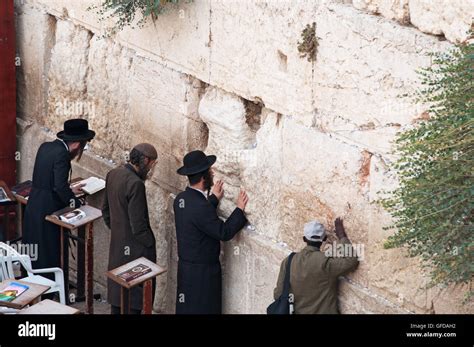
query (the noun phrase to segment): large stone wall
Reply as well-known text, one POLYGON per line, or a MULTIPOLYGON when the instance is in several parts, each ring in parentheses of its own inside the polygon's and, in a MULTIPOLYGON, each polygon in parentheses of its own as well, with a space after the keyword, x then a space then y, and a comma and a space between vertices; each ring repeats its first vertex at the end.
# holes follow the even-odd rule
MULTIPOLYGON (((112 38, 100 38, 104 26, 87 7, 100 0, 24 0, 17 5, 18 50, 22 63, 18 70, 18 100, 19 146, 21 153, 19 179, 30 179, 36 149, 42 141, 53 138, 65 119, 83 114, 98 134, 82 161, 74 165, 74 175, 104 177, 108 170, 124 160, 126 152, 137 142, 148 141, 157 147, 159 154, 158 168, 147 186, 151 217, 157 240, 158 262, 170 270, 159 280, 155 303, 156 312, 173 312, 176 286, 176 244, 171 203, 174 195, 185 187, 186 182, 176 174, 183 155, 191 149, 203 149, 218 156, 216 175, 225 180, 226 195, 219 209, 224 217, 233 210, 239 187, 245 187, 249 194, 248 217, 251 224, 223 248, 224 288, 224 310, 230 313, 263 313, 271 300, 281 260, 291 251, 302 247, 302 227, 309 219, 319 219, 330 229, 335 216, 343 216, 350 239, 364 247, 364 257, 357 271, 341 280, 341 309, 347 313, 473 313, 474 305, 461 303, 467 286, 430 287, 418 260, 406 257, 404 249, 384 250, 382 244, 390 232, 384 229, 390 222, 389 215, 374 204, 379 191, 396 186, 396 178, 386 165, 393 160, 392 141, 397 133, 423 116, 424 109, 398 96, 417 87, 416 69, 431 64, 427 52, 446 49, 463 38, 461 33, 473 11, 468 2, 451 2, 444 22, 439 22, 441 2, 411 1, 307 1, 303 0, 267 1, 196 0, 174 7, 141 29, 127 29, 112 38), (303 28, 313 21, 317 26, 318 52, 314 63, 300 58, 297 46, 303 28)), ((96 236, 96 289, 104 292, 109 233, 103 224, 98 224, 96 236)), ((100 194, 91 203, 100 205, 100 194)))

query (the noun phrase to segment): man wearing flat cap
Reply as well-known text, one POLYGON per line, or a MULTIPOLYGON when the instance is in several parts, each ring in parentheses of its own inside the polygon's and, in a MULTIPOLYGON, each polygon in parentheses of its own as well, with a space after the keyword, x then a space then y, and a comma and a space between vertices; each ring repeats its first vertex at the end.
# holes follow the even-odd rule
POLYGON ((213 172, 211 166, 216 162, 216 156, 212 155, 207 156, 201 151, 192 151, 184 157, 183 166, 177 170, 178 174, 188 176, 189 184, 186 190, 178 194, 174 202, 174 209, 179 260, 178 264, 176 310, 176 314, 221 314, 222 308, 222 284, 221 267, 219 259, 220 251, 220 242, 231 240, 245 225, 247 221, 244 212, 248 199, 247 194, 242 189, 238 196, 236 208, 225 222, 220 219, 216 210, 220 200, 224 193, 222 180, 213 185, 213 172))
MULTIPOLYGON (((316 221, 312 221, 304 225, 304 235, 303 239, 307 246, 299 252, 295 253, 290 265, 290 293, 292 296, 295 314, 335 314, 339 313, 337 302, 337 284, 338 277, 346 274, 355 269, 358 264, 358 259, 353 250, 349 239, 348 239, 341 218, 335 219, 335 233, 342 243, 348 245, 347 249, 351 250, 350 254, 343 254, 337 257, 332 256, 320 250, 322 244, 327 238, 325 227, 320 223, 316 221)), ((274 291, 274 295, 275 301, 282 294, 283 290, 287 264, 289 256, 282 261, 277 286, 274 291)))
POLYGON ((86 144, 94 138, 96 132, 89 130, 87 120, 81 119, 71 119, 64 122, 64 130, 57 134, 57 139, 51 142, 45 142, 39 147, 35 161, 32 180, 32 188, 25 211, 22 244, 37 245, 38 249, 38 259, 32 262, 33 268, 48 268, 60 266, 60 227, 45 220, 46 216, 66 207, 80 207, 82 202, 74 196, 82 190, 82 186, 70 187, 71 165, 71 160, 75 159, 80 160, 86 144))
MULTIPOLYGON (((141 257, 145 257, 152 262, 156 262, 156 241, 150 225, 145 186, 145 180, 151 176, 157 159, 157 151, 151 144, 143 143, 134 146, 129 155, 129 162, 112 170, 107 174, 105 194, 102 210, 104 220, 107 226, 111 231, 108 271, 141 257)), ((108 284, 108 301, 111 305, 111 314, 119 314, 121 305, 120 296, 120 286, 109 279, 108 284)), ((142 309, 143 287, 133 287, 130 292, 130 314, 140 314, 142 309)))

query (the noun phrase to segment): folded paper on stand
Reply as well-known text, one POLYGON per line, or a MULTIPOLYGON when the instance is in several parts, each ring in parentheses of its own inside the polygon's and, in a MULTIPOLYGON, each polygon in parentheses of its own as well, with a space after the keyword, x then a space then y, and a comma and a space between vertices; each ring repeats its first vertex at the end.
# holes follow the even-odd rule
POLYGON ((84 218, 86 217, 86 213, 83 211, 79 209, 74 209, 74 210, 66 212, 60 215, 59 214, 59 219, 65 222, 73 225, 80 221, 84 218))

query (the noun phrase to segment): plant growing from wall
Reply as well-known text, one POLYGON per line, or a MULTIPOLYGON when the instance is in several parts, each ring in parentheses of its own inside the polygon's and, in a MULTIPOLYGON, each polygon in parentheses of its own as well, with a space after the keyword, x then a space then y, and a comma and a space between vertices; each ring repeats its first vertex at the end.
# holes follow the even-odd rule
POLYGON ((298 50, 302 59, 306 57, 308 61, 315 61, 316 59, 318 43, 316 35, 316 24, 314 21, 311 25, 307 24, 305 28, 301 34, 301 38, 302 42, 298 41, 298 50))
POLYGON ((396 228, 397 232, 388 238, 384 246, 388 248, 406 246, 410 256, 420 256, 424 263, 431 271, 431 284, 470 283, 473 277, 474 263, 474 235, 472 221, 474 213, 474 164, 473 156, 474 144, 474 46, 469 40, 444 53, 432 54, 432 66, 418 71, 423 86, 412 96, 416 102, 429 104, 429 117, 399 136, 396 143, 396 150, 400 159, 393 165, 399 176, 400 185, 385 198, 378 201, 393 215, 395 223, 390 228, 396 228))
MULTIPOLYGON (((114 26, 108 30, 105 36, 109 36, 118 32, 129 26, 134 28, 134 22, 138 27, 142 27, 148 19, 156 20, 159 14, 163 13, 168 4, 178 4, 181 0, 103 0, 100 5, 94 5, 88 8, 88 10, 95 10, 99 16, 99 20, 102 21, 114 18, 115 22, 114 26)), ((185 0, 189 2, 193 0, 185 0)))

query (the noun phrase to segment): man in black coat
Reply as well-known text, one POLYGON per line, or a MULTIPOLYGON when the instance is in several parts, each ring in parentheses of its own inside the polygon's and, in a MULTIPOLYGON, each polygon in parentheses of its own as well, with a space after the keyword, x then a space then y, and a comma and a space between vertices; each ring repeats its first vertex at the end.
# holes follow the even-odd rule
POLYGON ((220 251, 220 242, 231 240, 244 226, 247 222, 244 212, 249 196, 241 189, 237 202, 237 207, 225 222, 220 219, 216 210, 220 200, 224 193, 222 181, 217 181, 209 197, 209 192, 213 184, 213 172, 211 166, 216 162, 216 155, 207 156, 201 151, 192 151, 185 156, 183 162, 184 166, 177 170, 178 174, 188 176, 190 184, 185 191, 178 194, 174 202, 174 209, 179 260, 178 264, 176 310, 176 314, 222 314, 222 282, 221 267, 219 259, 220 251))
POLYGON ((46 216, 66 207, 81 207, 81 201, 74 196, 81 191, 82 186, 77 186, 72 189, 70 187, 71 160, 75 158, 80 159, 87 142, 94 138, 96 133, 88 128, 88 122, 83 119, 72 119, 64 122, 64 130, 57 134, 57 139, 51 142, 46 142, 41 145, 36 156, 32 181, 32 188, 25 211, 23 227, 23 235, 22 242, 30 247, 37 247, 38 260, 32 259, 33 268, 47 268, 60 266, 60 227, 45 220, 46 216))
MULTIPOLYGON (((145 257, 152 262, 156 262, 156 241, 150 225, 147 202, 145 185, 144 181, 151 176, 157 157, 157 151, 151 144, 143 143, 135 146, 130 153, 129 162, 110 171, 106 178, 106 189, 102 212, 105 223, 111 230, 108 270, 111 270, 141 257, 145 257)), ((121 305, 120 295, 121 287, 113 281, 108 278, 108 301, 111 305, 111 314, 119 314, 121 305)), ((137 286, 130 290, 130 314, 140 314, 142 309, 143 295, 143 288, 137 286)))

